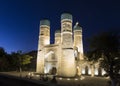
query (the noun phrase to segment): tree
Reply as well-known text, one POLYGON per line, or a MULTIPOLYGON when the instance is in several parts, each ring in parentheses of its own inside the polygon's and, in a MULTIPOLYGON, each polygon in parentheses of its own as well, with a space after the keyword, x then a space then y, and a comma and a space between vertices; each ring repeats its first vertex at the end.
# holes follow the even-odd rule
POLYGON ((102 33, 91 38, 89 41, 90 50, 87 54, 88 59, 92 61, 95 61, 100 60, 100 64, 102 68, 103 67, 110 77, 110 78, 112 82, 112 86, 116 86, 117 81, 119 77, 117 76, 120 76, 119 71, 120 73, 120 41, 119 37, 120 39, 120 35, 119 33, 109 32, 106 32, 102 33))
POLYGON ((3 57, 6 53, 4 49, 5 48, 0 47, 0 57, 3 57))
POLYGON ((24 54, 22 55, 21 56, 20 64, 22 69, 25 65, 26 65, 30 63, 31 63, 31 59, 32 57, 28 55, 24 54))
POLYGON ((10 53, 12 54, 7 54, 4 49, 5 48, 0 47, 0 71, 12 71, 10 70, 14 71, 12 70, 18 70, 19 68, 20 73, 24 67, 25 68, 26 65, 30 63, 31 63, 31 58, 33 57, 27 54, 23 54, 21 51, 15 52, 10 53))
POLYGON ((19 71, 22 72, 22 70, 25 66, 26 65, 30 63, 31 63, 31 59, 32 57, 31 56, 26 54, 22 54, 22 52, 20 51, 16 52, 13 52, 11 55, 12 59, 11 57, 12 61, 10 62, 12 62, 12 66, 14 66, 17 70, 19 67, 19 71))
POLYGON ((31 62, 30 64, 26 65, 29 69, 31 71, 36 71, 36 63, 37 55, 37 51, 35 50, 33 51, 27 52, 26 54, 31 56, 32 57, 31 62))
POLYGON ((12 52, 10 55, 10 60, 11 66, 11 70, 18 70, 19 66, 19 62, 20 64, 19 59, 19 53, 17 52, 12 52))
POLYGON ((20 72, 22 72, 22 68, 26 65, 32 62, 30 61, 32 57, 31 56, 26 54, 22 54, 22 52, 20 51, 16 52, 18 53, 18 56, 17 56, 19 60, 19 68, 20 72))
POLYGON ((9 63, 7 58, 7 54, 4 49, 5 48, 0 47, 0 71, 7 71, 9 67, 9 63))

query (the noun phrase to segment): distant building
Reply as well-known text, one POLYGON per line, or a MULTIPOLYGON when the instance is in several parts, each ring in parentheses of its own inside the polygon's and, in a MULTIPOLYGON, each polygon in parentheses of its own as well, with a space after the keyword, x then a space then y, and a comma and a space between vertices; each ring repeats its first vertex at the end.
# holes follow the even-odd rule
POLYGON ((82 74, 88 74, 93 75, 91 76, 97 75, 100 73, 101 73, 101 76, 104 71, 101 69, 100 68, 98 63, 94 64, 92 64, 84 59, 83 50, 82 33, 82 26, 81 28, 77 22, 74 28, 72 24, 73 22, 72 15, 68 13, 63 13, 61 16, 61 31, 59 30, 58 29, 55 33, 55 42, 54 44, 50 44, 50 21, 48 20, 41 20, 40 23, 40 27, 39 40, 38 45, 37 62, 37 67, 36 72, 43 74, 56 74, 60 76, 66 77, 70 77, 79 76, 82 74), (101 72, 99 72, 99 68, 100 70, 101 72))

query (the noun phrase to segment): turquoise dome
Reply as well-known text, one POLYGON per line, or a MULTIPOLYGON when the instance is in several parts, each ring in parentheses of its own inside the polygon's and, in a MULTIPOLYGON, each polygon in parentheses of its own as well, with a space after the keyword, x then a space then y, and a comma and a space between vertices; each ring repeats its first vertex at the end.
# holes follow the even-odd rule
POLYGON ((61 31, 60 30, 56 30, 55 33, 61 33, 61 31))
POLYGON ((82 27, 81 27, 77 25, 77 26, 74 27, 74 30, 82 30, 82 27))
POLYGON ((42 20, 40 21, 40 25, 45 25, 50 26, 50 21, 46 19, 44 20, 42 20))
POLYGON ((61 16, 61 20, 65 19, 69 19, 72 20, 72 15, 68 13, 63 13, 61 16))

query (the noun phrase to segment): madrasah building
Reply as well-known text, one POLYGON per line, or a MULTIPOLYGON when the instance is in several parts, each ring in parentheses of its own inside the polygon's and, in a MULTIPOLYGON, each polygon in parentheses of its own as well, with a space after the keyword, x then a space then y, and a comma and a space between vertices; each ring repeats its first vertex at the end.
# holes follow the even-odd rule
POLYGON ((61 30, 59 30, 55 31, 55 42, 54 44, 50 44, 50 21, 48 20, 41 20, 40 23, 40 28, 38 45, 37 60, 37 65, 36 72, 42 74, 51 74, 60 76, 65 77, 72 77, 79 76, 83 74, 94 76, 95 75, 101 75, 105 74, 105 71, 101 68, 99 66, 99 62, 92 64, 86 60, 85 61, 83 50, 82 32, 82 27, 78 25, 78 22, 73 28, 73 19, 71 14, 67 13, 63 13, 61 16, 61 30))

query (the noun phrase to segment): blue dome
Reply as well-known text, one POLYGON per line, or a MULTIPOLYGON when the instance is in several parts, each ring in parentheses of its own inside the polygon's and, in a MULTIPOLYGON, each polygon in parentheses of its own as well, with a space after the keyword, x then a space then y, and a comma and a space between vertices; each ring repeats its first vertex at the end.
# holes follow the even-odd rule
POLYGON ((40 23, 40 25, 45 25, 50 26, 50 21, 48 20, 41 20, 40 23))
POLYGON ((61 16, 61 20, 65 19, 69 19, 72 20, 72 15, 68 13, 63 13, 61 16))

